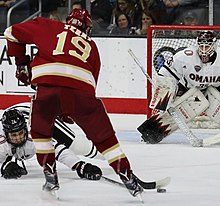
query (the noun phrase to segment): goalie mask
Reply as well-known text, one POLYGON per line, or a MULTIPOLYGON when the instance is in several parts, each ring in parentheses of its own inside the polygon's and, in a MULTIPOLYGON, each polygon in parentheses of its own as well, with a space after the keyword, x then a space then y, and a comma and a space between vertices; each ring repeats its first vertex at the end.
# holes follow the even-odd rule
POLYGON ((201 31, 203 32, 199 32, 197 39, 198 51, 198 53, 203 63, 206 63, 210 61, 210 58, 215 52, 217 45, 216 41, 217 41, 216 37, 213 31, 201 31))
POLYGON ((89 35, 92 27, 92 24, 91 17, 88 11, 84 9, 80 9, 74 8, 67 17, 66 19, 66 23, 69 24, 70 24, 76 27, 80 30, 89 35))
POLYGON ((25 119, 23 115, 20 111, 15 109, 11 109, 4 112, 1 120, 2 122, 3 130, 5 134, 7 142, 11 144, 16 147, 20 147, 21 146, 26 142, 28 135, 27 124, 25 119))

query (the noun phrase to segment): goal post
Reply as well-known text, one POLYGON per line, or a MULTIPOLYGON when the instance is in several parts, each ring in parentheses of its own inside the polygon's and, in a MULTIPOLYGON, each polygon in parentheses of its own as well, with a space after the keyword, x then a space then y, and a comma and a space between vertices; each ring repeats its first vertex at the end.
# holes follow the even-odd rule
MULTIPOLYGON (((167 60, 179 51, 187 47, 191 46, 196 45, 196 40, 198 31, 215 31, 217 38, 217 44, 219 47, 220 31, 220 26, 197 26, 175 25, 151 25, 148 30, 147 43, 147 71, 150 77, 155 81, 155 76, 156 74, 164 63, 167 60)), ((152 86, 149 82, 147 85, 148 100, 149 99, 148 103, 150 102, 151 96, 154 91, 152 86)), ((196 121, 204 121, 205 125, 207 121, 212 121, 203 114, 202 116, 198 117, 196 121)), ((207 126, 202 126, 197 122, 196 122, 196 127, 206 128, 207 126)), ((214 128, 219 126, 215 125, 214 128)), ((207 124, 210 126, 210 123, 207 124)), ((194 127, 195 125, 190 126, 194 127)))

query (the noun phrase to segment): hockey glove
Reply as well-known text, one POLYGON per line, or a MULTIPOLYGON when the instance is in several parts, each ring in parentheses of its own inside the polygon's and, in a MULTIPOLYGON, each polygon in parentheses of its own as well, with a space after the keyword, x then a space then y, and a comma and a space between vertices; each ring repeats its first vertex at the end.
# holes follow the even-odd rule
POLYGON ((27 170, 21 167, 15 162, 10 162, 6 164, 4 168, 1 169, 1 173, 4 178, 7 179, 15 179, 21 177, 23 175, 27 175, 27 170))
POLYGON ((28 85, 30 85, 31 81, 31 76, 32 78, 30 63, 31 63, 30 58, 29 56, 24 56, 26 57, 22 57, 16 58, 16 63, 17 67, 16 72, 16 78, 27 86, 28 85))
POLYGON ((83 162, 85 161, 81 161, 77 163, 76 162, 76 166, 75 164, 72 169, 77 171, 78 176, 81 178, 85 178, 89 180, 99 180, 101 178, 102 174, 102 173, 101 169, 97 166, 93 165, 89 163, 83 162))

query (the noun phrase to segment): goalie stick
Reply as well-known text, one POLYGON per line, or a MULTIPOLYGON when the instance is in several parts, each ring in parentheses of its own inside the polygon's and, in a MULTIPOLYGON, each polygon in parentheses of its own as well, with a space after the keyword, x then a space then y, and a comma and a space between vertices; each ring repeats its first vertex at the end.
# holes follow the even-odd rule
MULTIPOLYGON (((205 140, 200 139, 195 136, 186 123, 182 118, 180 114, 176 111, 174 107, 171 107, 167 110, 179 128, 184 134, 189 141, 192 146, 194 147, 198 147, 209 146, 216 143, 220 141, 220 137, 211 137, 205 140), (219 138, 219 141, 218 140, 219 138)), ((128 52, 131 56, 135 62, 149 81, 155 89, 155 84, 149 75, 145 72, 144 68, 141 63, 135 55, 131 49, 129 49, 128 52)), ((179 78, 175 76, 173 76, 176 78, 179 78)))
POLYGON ((213 136, 212 136, 205 139, 203 139, 203 146, 211 146, 212 145, 220 142, 220 134, 218 134, 213 136))
MULTIPOLYGON (((151 182, 147 182, 143 181, 138 178, 137 177, 138 182, 143 188, 147 190, 156 189, 160 189, 166 186, 170 183, 171 179, 170 177, 165 177, 165 178, 158 180, 153 181, 151 182)), ((124 184, 110 178, 104 176, 103 175, 101 179, 105 181, 121 187, 125 187, 125 185, 124 184)))
POLYGON ((192 146, 195 147, 200 147, 204 146, 203 141, 202 139, 198 139, 189 128, 185 121, 183 119, 180 114, 177 113, 179 112, 174 109, 176 108, 171 107, 167 110, 170 115, 171 115, 173 119, 180 129, 184 134, 187 138, 192 146))
POLYGON ((145 70, 141 63, 135 55, 131 49, 128 49, 128 52, 131 56, 135 62, 139 67, 142 71, 143 73, 151 84, 152 84, 152 85, 155 89, 156 86, 152 79, 146 71, 145 73, 145 70))

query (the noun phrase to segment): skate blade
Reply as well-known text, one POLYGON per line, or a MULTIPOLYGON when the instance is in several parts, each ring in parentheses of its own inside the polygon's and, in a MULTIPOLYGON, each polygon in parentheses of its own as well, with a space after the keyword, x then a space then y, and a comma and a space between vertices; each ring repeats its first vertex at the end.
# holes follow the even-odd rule
POLYGON ((59 199, 58 189, 53 189, 55 190, 51 190, 51 192, 52 196, 54 196, 58 201, 59 199))
POLYGON ((143 205, 144 203, 144 201, 142 197, 141 193, 137 194, 136 196, 143 205))

